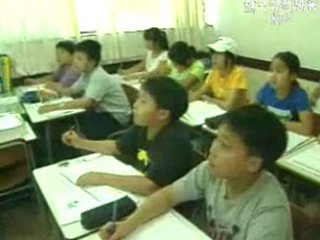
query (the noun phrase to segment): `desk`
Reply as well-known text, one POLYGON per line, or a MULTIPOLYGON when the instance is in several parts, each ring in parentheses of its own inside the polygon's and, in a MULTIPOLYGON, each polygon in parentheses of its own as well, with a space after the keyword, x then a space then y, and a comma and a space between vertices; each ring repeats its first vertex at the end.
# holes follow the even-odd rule
POLYGON ((314 141, 289 155, 282 158, 277 161, 277 166, 288 171, 292 173, 296 176, 302 177, 303 179, 307 180, 316 184, 320 187, 320 145, 314 141))
POLYGON ((45 84, 40 84, 38 85, 26 86, 22 86, 14 88, 13 92, 14 94, 15 95, 20 98, 22 96, 26 93, 28 92, 35 91, 44 90, 45 88, 45 84))
MULTIPOLYGON (((35 167, 36 166, 34 158, 32 149, 31 144, 32 141, 36 140, 36 136, 29 124, 29 123, 25 122, 22 117, 19 115, 18 116, 23 123, 23 128, 21 129, 21 133, 18 132, 17 134, 9 136, 3 137, 0 140, 0 148, 1 150, 6 149, 17 146, 21 146, 23 147, 26 159, 27 166, 31 174, 32 171, 35 167)), ((15 193, 21 192, 25 190, 33 187, 32 183, 22 186, 0 193, 0 197, 4 197, 15 193)))
MULTIPOLYGON (((147 223, 143 226, 139 228, 123 240, 175 240, 179 239, 188 240, 207 240, 211 239, 186 219, 173 210, 147 223)), ((97 233, 88 236, 81 239, 82 240, 101 240, 97 233)))
POLYGON ((54 104, 66 102, 70 101, 73 99, 70 97, 64 97, 62 98, 53 100, 45 102, 46 103, 36 103, 32 104, 24 103, 23 105, 26 111, 26 112, 30 119, 33 124, 46 123, 45 130, 45 135, 47 147, 48 157, 49 162, 53 164, 52 151, 51 139, 50 128, 50 121, 61 119, 68 117, 73 117, 86 111, 84 110, 86 109, 75 109, 56 111, 43 114, 40 114, 38 111, 40 107, 46 104, 54 104))
POLYGON ((182 116, 180 120, 184 123, 188 125, 188 126, 195 127, 203 125, 205 123, 205 119, 208 118, 218 116, 224 114, 226 111, 217 106, 217 105, 202 101, 196 101, 189 103, 189 106, 187 112, 182 116))
POLYGON ((34 104, 24 103, 23 105, 29 118, 30 118, 31 122, 35 124, 63 118, 70 116, 72 116, 85 112, 85 109, 75 109, 61 110, 42 114, 38 112, 39 108, 44 105, 55 104, 67 102, 74 100, 70 97, 64 97, 62 98, 53 100, 45 102, 46 103, 32 103, 34 104))
MULTIPOLYGON (((66 213, 62 212, 63 206, 58 208, 55 200, 59 199, 59 203, 63 202, 59 196, 70 197, 77 195, 80 196, 79 190, 80 188, 75 186, 71 187, 63 183, 60 178, 59 171, 63 171, 61 165, 56 164, 43 168, 34 170, 34 175, 35 179, 44 199, 46 202, 62 234, 65 239, 77 239, 86 235, 90 234, 90 232, 84 229, 79 221, 75 221, 68 224, 64 224, 61 215, 66 213)), ((73 169, 78 169, 78 175, 82 170, 79 169, 85 169, 85 171, 96 171, 127 175, 140 175, 142 174, 130 166, 122 163, 111 156, 107 156, 96 154, 86 156, 74 159, 69 162, 69 166, 66 168, 73 169)), ((97 191, 100 192, 99 199, 105 198, 109 198, 110 195, 114 195, 115 191, 120 192, 131 197, 139 204, 145 199, 139 196, 128 193, 106 186, 101 187, 87 188, 87 190, 97 191)), ((175 222, 170 222, 170 229, 174 226, 180 226, 184 223, 184 228, 189 229, 190 223, 174 212, 174 216, 169 218, 180 219, 175 222)), ((95 233, 94 235, 84 238, 85 239, 96 239, 97 237, 95 233)), ((204 236, 204 234, 193 226, 195 232, 198 232, 198 236, 202 234, 204 236)), ((161 225, 161 217, 159 220, 161 225)), ((155 234, 159 234, 158 230, 155 234)), ((203 238, 195 238, 199 240, 203 238)))
POLYGON ((11 94, 0 94, 0 114, 3 113, 11 113, 24 114, 25 112, 22 106, 19 101, 19 99, 18 97, 11 94))

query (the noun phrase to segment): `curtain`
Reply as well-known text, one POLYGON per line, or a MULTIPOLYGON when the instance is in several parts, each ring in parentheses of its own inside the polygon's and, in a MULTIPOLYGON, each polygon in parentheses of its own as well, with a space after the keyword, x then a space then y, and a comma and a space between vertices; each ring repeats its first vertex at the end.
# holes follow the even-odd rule
POLYGON ((205 44, 204 28, 205 26, 205 18, 204 14, 206 9, 204 9, 205 5, 203 0, 174 0, 174 6, 173 4, 175 19, 175 27, 174 36, 175 40, 185 41, 194 46, 198 48, 203 48, 205 44))
POLYGON ((103 47, 103 61, 111 62, 145 56, 145 50, 142 35, 143 30, 153 27, 157 27, 166 29, 170 43, 180 40, 185 41, 199 48, 204 48, 204 5, 203 0, 115 0, 94 0, 89 2, 86 0, 74 0, 76 8, 78 22, 80 31, 87 32, 95 31, 98 36, 93 38, 99 40, 103 47))
POLYGON ((21 74, 33 74, 37 72, 51 71, 55 65, 54 48, 55 43, 61 39, 76 38, 78 34, 77 24, 75 20, 75 13, 73 4, 73 0, 20 0, 0 0, 0 52, 9 54, 12 59, 17 63, 17 71, 21 74))

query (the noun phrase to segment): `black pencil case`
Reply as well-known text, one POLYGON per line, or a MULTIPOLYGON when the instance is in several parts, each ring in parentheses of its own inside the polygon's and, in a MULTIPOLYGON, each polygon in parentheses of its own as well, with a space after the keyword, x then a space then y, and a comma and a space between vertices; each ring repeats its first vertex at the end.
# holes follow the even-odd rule
POLYGON ((117 200, 86 211, 81 214, 81 223, 85 229, 90 230, 98 228, 109 222, 114 220, 113 217, 114 204, 116 204, 116 213, 115 220, 118 221, 124 218, 134 212, 137 207, 136 203, 130 198, 126 196, 122 198, 117 200))

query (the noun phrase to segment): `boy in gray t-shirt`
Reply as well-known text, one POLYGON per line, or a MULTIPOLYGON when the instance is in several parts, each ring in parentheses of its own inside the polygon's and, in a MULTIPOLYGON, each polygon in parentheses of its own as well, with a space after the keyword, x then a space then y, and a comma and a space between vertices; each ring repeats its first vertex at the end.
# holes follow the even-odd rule
POLYGON ((69 102, 61 104, 47 105, 40 108, 40 112, 48 112, 58 110, 80 108, 84 108, 88 110, 87 112, 79 117, 80 119, 81 130, 88 138, 97 140, 100 139, 104 139, 110 134, 126 126, 130 122, 131 110, 130 105, 125 93, 120 84, 120 80, 105 72, 99 64, 101 57, 101 47, 98 42, 91 40, 86 40, 76 45, 74 59, 74 66, 76 70, 82 73, 81 77, 69 88, 58 88, 59 95, 70 96, 80 95, 82 97, 69 102))
POLYGON ((205 199, 207 218, 207 233, 213 240, 289 240, 293 239, 292 227, 289 204, 285 194, 280 185, 273 175, 267 171, 284 152, 287 142, 286 130, 276 117, 261 107, 253 105, 237 109, 226 114, 222 123, 219 128, 219 133, 211 148, 208 159, 175 183, 155 193, 147 200, 130 216, 124 221, 117 224, 115 232, 110 234, 109 228, 114 226, 110 223, 105 225, 99 233, 102 239, 121 239, 129 234, 135 229, 151 219, 166 212, 172 207, 185 201, 201 199, 205 199))

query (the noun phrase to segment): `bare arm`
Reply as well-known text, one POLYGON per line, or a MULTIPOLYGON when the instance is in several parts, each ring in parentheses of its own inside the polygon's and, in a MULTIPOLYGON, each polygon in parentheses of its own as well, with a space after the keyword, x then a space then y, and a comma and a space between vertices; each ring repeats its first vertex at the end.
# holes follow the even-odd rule
POLYGON ((144 71, 145 69, 145 62, 144 60, 140 62, 132 67, 128 69, 122 70, 119 71, 120 74, 125 76, 128 75, 138 72, 144 71))
POLYGON ((168 71, 166 65, 166 61, 164 61, 159 64, 159 65, 155 70, 148 72, 147 71, 138 73, 132 73, 134 74, 124 76, 124 77, 126 80, 139 79, 147 79, 155 77, 166 76, 168 71))
POLYGON ((290 121, 285 123, 286 128, 291 131, 298 133, 298 134, 307 135, 307 136, 312 135, 313 125, 313 117, 311 112, 309 111, 305 111, 300 113, 299 112, 299 117, 300 121, 290 121))
POLYGON ((31 79, 33 78, 30 78, 26 79, 25 82, 28 85, 35 85, 49 82, 53 82, 53 76, 54 75, 50 74, 43 77, 39 78, 31 79))
POLYGON ((204 84, 199 90, 189 95, 189 100, 190 102, 193 101, 200 99, 202 95, 203 96, 207 91, 207 88, 204 84))
POLYGON ((225 100, 223 100, 212 98, 214 99, 207 98, 208 101, 211 102, 215 103, 217 105, 221 108, 227 111, 231 110, 235 108, 240 107, 246 104, 246 90, 245 90, 235 89, 237 90, 233 90, 229 98, 225 100))
POLYGON ((128 176, 112 174, 100 172, 90 172, 83 175, 77 180, 77 184, 81 186, 100 186, 107 185, 124 191, 131 192, 135 194, 144 195, 150 195, 160 188, 151 180, 146 177, 142 176, 128 176))
POLYGON ((68 102, 56 104, 44 105, 39 108, 39 113, 44 113, 61 110, 65 110, 80 109, 85 108, 83 109, 88 109, 93 107, 95 103, 95 101, 91 99, 87 98, 79 98, 81 99, 76 99, 68 102))
POLYGON ((110 240, 117 240, 122 239, 136 229, 145 223, 158 216, 167 212, 174 206, 178 204, 177 200, 175 198, 174 194, 174 190, 169 186, 155 193, 150 197, 130 216, 124 221, 117 224, 116 231, 111 237, 108 233, 108 227, 111 227, 108 224, 101 229, 99 233, 101 239, 105 240, 109 239, 110 240))
POLYGON ((180 83, 185 89, 190 90, 190 88, 191 88, 197 83, 198 79, 197 77, 191 75, 186 78, 180 81, 180 83))
POLYGON ((96 141, 95 141, 84 139, 80 137, 73 131, 68 131, 62 135, 62 141, 67 145, 75 148, 84 150, 92 152, 95 152, 107 155, 119 155, 121 154, 117 147, 116 142, 112 140, 96 141))

